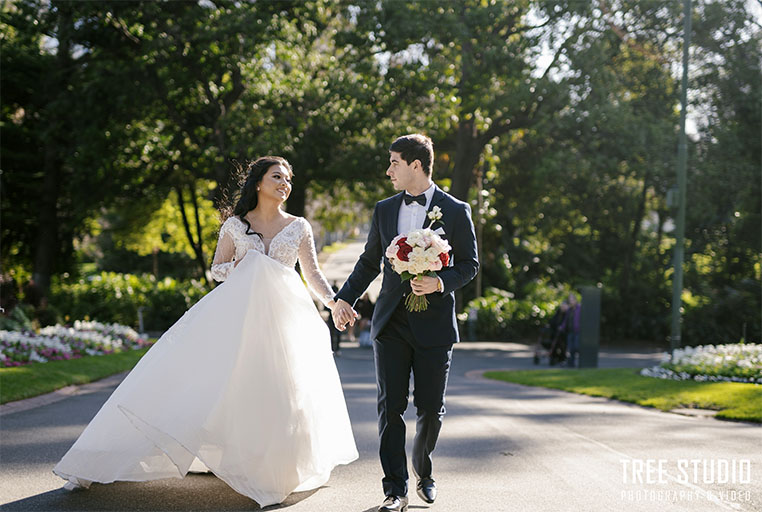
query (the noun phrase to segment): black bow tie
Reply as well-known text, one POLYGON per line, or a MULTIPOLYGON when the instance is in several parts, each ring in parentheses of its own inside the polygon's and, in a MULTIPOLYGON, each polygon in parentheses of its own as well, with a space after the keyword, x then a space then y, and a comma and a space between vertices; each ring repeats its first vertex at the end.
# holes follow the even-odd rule
POLYGON ((426 199, 425 194, 421 194, 416 196, 412 196, 406 193, 404 196, 404 200, 406 205, 410 205, 411 203, 416 202, 422 206, 425 207, 426 203, 426 199))

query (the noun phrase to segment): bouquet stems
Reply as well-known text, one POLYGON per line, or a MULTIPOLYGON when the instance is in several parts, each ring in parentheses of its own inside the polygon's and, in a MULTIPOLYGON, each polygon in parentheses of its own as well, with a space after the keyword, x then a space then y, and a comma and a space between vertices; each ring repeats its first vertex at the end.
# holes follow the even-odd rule
POLYGON ((426 310, 429 304, 429 302, 425 295, 417 295, 411 292, 406 298, 405 303, 406 307, 409 312, 418 312, 426 310))

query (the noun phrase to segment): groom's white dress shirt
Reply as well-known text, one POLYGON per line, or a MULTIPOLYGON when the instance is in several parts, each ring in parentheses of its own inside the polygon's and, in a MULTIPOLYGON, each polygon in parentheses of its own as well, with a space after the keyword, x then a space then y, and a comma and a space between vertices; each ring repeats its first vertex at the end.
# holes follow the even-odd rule
MULTIPOLYGON (((427 218, 427 213, 433 197, 435 189, 433 182, 430 187, 423 192, 426 202, 425 207, 414 201, 407 205, 403 199, 400 207, 400 211, 398 217, 398 234, 407 233, 416 229, 420 229, 424 227, 424 222, 427 218)), ((441 278, 436 276, 440 283, 440 290, 444 290, 444 284, 441 278)), ((409 195, 407 192, 404 193, 409 195)))
MULTIPOLYGON (((409 205, 402 201, 398 218, 398 234, 406 233, 416 229, 420 229, 424 227, 424 222, 427 217, 427 212, 433 197, 435 189, 433 183, 424 193, 426 200, 426 205, 422 206, 417 202, 411 202, 409 205)), ((409 195, 407 192, 404 193, 409 195)))

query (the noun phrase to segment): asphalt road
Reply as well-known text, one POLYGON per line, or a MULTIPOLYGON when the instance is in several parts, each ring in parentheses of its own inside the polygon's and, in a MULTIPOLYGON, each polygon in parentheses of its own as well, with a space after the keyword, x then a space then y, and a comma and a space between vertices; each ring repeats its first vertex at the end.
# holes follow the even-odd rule
MULTIPOLYGON (((762 428, 755 425, 683 416, 603 399, 538 388, 524 387, 480 378, 483 369, 532 367, 531 352, 520 344, 462 343, 457 346, 448 391, 448 412, 433 463, 440 494, 435 505, 426 505, 412 493, 410 510, 443 511, 649 511, 762 510, 762 428)), ((95 484, 87 491, 67 492, 51 470, 109 395, 118 379, 85 387, 76 394, 47 405, 0 416, 0 511, 190 510, 242 511, 259 509, 255 502, 238 494, 211 474, 142 483, 95 484)), ((348 345, 337 359, 361 459, 336 469, 327 485, 315 491, 293 494, 282 505, 267 508, 315 512, 374 512, 382 498, 380 465, 377 459, 375 391, 371 350, 348 345)), ((656 354, 602 352, 601 366, 644 366, 657 360, 656 354)), ((415 424, 412 404, 407 413, 410 445, 415 424)))

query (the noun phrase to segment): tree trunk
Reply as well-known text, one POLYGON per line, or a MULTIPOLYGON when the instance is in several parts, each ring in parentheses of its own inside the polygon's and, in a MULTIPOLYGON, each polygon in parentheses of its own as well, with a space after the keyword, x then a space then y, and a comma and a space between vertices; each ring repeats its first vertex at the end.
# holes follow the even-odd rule
MULTIPOLYGON (((631 269, 635 253, 637 249, 637 239, 640 232, 645 212, 650 175, 648 174, 644 177, 642 189, 637 207, 636 213, 631 226, 628 243, 626 248, 620 279, 620 295, 626 302, 630 294, 630 283, 631 269)), ((631 326, 632 326, 634 312, 629 312, 631 326)))
POLYGON ((195 186, 191 186, 190 191, 191 200, 194 210, 196 232, 196 238, 197 242, 196 247, 196 251, 199 259, 203 265, 205 273, 206 269, 206 265, 205 256, 203 250, 203 233, 200 221, 199 209, 195 186))
POLYGON ((656 210, 658 222, 657 237, 656 248, 657 260, 658 264, 656 266, 657 269, 661 268, 662 263, 662 259, 663 253, 661 249, 662 241, 664 233, 664 220, 667 214, 660 209, 656 210))
MULTIPOLYGON (((194 239, 190 224, 185 211, 184 198, 182 188, 182 186, 178 185, 175 188, 178 198, 178 204, 187 238, 194 252, 196 261, 198 264, 202 274, 210 287, 212 283, 207 279, 206 264, 203 253, 202 245, 203 239, 200 232, 198 234, 199 237, 197 243, 194 239)), ((196 215, 198 215, 197 207, 195 197, 194 184, 190 185, 191 191, 191 199, 196 209, 196 215)))
POLYGON ((61 171, 56 141, 48 139, 45 144, 44 161, 44 179, 41 191, 37 222, 37 235, 35 245, 34 266, 32 279, 42 296, 47 296, 54 267, 58 246, 58 233, 57 204, 59 195, 60 175, 61 171))
POLYGON ((55 269, 55 262, 59 249, 58 205, 62 175, 61 149, 66 131, 64 118, 59 113, 61 107, 56 105, 60 95, 66 94, 68 77, 71 72, 71 44, 72 18, 70 6, 66 3, 57 3, 58 17, 58 44, 55 68, 51 74, 46 92, 48 96, 46 109, 48 130, 44 137, 44 153, 43 166, 44 174, 37 220, 37 234, 35 243, 32 279, 42 296, 47 296, 49 290, 51 277, 55 269))
POLYGON ((479 161, 483 147, 479 140, 474 123, 473 117, 459 124, 456 139, 451 194, 457 198, 467 202, 469 192, 475 181, 475 169, 479 161))
POLYGON ((158 261, 158 253, 159 251, 157 247, 154 247, 152 251, 152 263, 153 273, 154 277, 159 278, 158 261))

